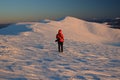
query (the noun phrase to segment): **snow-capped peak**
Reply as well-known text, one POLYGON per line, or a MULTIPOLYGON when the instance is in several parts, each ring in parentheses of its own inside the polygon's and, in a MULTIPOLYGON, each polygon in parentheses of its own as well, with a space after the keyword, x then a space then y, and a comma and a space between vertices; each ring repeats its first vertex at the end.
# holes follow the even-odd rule
POLYGON ((84 20, 73 17, 69 16, 64 17, 61 21, 68 22, 73 22, 84 21, 84 20))

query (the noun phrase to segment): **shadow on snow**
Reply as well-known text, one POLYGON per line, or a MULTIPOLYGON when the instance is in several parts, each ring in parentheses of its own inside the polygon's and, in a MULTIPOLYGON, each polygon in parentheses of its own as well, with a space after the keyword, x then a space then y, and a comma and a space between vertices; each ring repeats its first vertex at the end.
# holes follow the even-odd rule
POLYGON ((7 27, 0 29, 0 35, 17 35, 23 32, 32 31, 32 29, 27 27, 29 25, 22 24, 18 24, 20 25, 14 24, 16 25, 11 25, 7 27))

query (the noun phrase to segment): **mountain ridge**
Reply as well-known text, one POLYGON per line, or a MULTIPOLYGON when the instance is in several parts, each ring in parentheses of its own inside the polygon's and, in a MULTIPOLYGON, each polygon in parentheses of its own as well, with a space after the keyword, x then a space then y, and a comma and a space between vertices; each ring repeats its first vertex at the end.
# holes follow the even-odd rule
POLYGON ((15 34, 30 32, 28 31, 38 33, 42 35, 47 36, 46 40, 47 39, 50 39, 48 35, 51 35, 51 41, 53 37, 54 39, 55 37, 56 32, 57 34, 57 30, 62 29, 66 39, 69 39, 77 41, 93 42, 100 43, 98 42, 111 41, 115 41, 113 42, 117 41, 118 42, 120 38, 119 33, 120 35, 120 31, 119 30, 115 30, 108 27, 108 25, 102 24, 97 23, 89 22, 73 17, 67 16, 69 17, 65 17, 63 20, 59 21, 51 21, 50 19, 48 23, 36 22, 22 22, 11 25, 5 28, 0 30, 0 34, 1 34, 5 35, 7 32, 7 35, 11 34, 15 34))

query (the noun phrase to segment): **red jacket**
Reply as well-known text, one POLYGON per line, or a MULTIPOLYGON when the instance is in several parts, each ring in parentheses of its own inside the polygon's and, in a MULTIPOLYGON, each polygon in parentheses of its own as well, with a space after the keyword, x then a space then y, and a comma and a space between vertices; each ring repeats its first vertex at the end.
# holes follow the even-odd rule
POLYGON ((62 34, 62 30, 59 30, 57 35, 56 36, 56 40, 57 38, 58 42, 64 42, 64 35, 62 34))

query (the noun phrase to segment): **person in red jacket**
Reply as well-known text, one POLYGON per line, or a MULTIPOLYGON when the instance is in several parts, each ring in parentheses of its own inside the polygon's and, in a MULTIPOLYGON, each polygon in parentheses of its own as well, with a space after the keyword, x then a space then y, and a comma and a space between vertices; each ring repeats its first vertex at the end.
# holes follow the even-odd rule
POLYGON ((59 31, 58 29, 58 34, 56 36, 56 42, 58 42, 58 50, 59 52, 63 52, 63 46, 64 40, 64 36, 61 29, 59 31))

